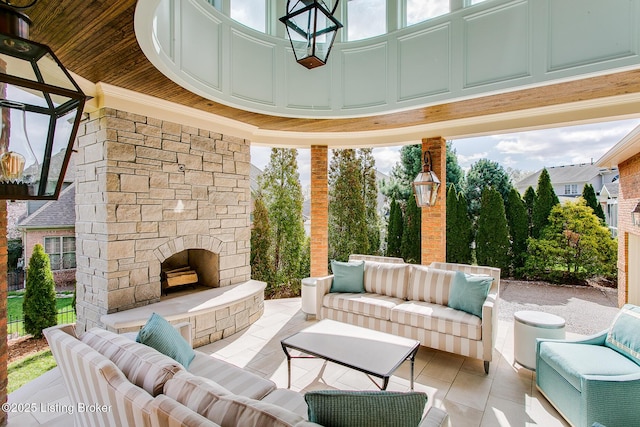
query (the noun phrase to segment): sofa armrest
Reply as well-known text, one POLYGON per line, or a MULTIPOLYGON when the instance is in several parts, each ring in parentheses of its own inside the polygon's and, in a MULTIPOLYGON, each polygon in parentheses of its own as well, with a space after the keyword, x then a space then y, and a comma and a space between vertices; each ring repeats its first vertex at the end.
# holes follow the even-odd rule
POLYGON ((596 334, 589 336, 577 339, 561 339, 539 338, 536 339, 536 359, 540 353, 540 344, 544 342, 563 342, 577 344, 598 345, 603 346, 605 343, 606 337, 608 333, 607 329, 596 334))
POLYGON ((493 351, 497 338, 498 322, 498 306, 499 284, 494 281, 482 307, 482 329, 483 351, 483 359, 486 363, 492 361, 493 351))
POLYGON ((192 336, 192 330, 191 323, 189 322, 183 322, 172 325, 174 326, 174 327, 191 347, 193 347, 192 336))
POLYGON ((333 275, 329 275, 331 276, 319 277, 316 281, 316 317, 318 320, 321 319, 321 310, 324 296, 329 293, 332 283, 333 279, 333 275))
POLYGON ((449 417, 447 413, 439 408, 431 407, 422 419, 418 427, 443 427, 448 425, 448 421, 449 417))

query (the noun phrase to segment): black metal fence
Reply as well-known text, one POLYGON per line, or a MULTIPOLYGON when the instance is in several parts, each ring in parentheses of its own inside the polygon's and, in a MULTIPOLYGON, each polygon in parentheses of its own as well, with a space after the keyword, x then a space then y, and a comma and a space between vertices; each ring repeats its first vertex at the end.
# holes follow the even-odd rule
MULTIPOLYGON (((27 334, 24 330, 24 317, 20 318, 14 318, 10 315, 7 320, 7 326, 8 338, 16 338, 22 336, 27 334)), ((76 323, 76 314, 72 306, 68 306, 61 309, 57 311, 57 324, 76 323)))
POLYGON ((24 287, 25 272, 21 269, 22 270, 12 270, 7 272, 7 282, 9 291, 14 291, 23 289, 24 287))

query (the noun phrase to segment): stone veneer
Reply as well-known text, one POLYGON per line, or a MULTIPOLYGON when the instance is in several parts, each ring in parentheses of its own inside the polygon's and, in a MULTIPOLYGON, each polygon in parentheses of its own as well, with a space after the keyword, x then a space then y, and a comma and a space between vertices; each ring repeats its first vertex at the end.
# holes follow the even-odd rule
POLYGON ((206 249, 218 254, 219 287, 250 280, 250 220, 249 215, 250 193, 250 149, 248 141, 209 131, 108 108, 103 108, 93 113, 81 125, 78 136, 76 208, 77 308, 79 332, 101 324, 100 316, 160 301, 160 263, 170 256, 185 249, 206 249))

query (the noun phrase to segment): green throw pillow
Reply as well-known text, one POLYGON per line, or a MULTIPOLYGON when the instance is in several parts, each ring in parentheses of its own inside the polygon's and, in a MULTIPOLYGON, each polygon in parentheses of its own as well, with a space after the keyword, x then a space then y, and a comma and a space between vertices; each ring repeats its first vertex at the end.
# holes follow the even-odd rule
POLYGON ((482 275, 472 275, 457 271, 451 284, 448 302, 448 306, 452 308, 457 309, 482 318, 482 307, 487 296, 494 277, 482 275))
POLYGON ((305 393, 305 400, 308 406, 308 415, 309 421, 328 427, 384 427, 388 426, 405 427, 415 427, 419 425, 427 402, 427 394, 419 392, 359 391, 322 390, 305 393))
POLYGON ((331 268, 334 276, 330 292, 359 293, 365 292, 364 285, 364 261, 341 262, 333 260, 331 262, 331 268))
POLYGON ((605 343, 606 346, 616 351, 629 358, 636 363, 640 365, 640 336, 638 332, 640 329, 640 307, 630 304, 626 304, 620 310, 608 332, 605 343))
POLYGON ((137 342, 144 344, 172 358, 187 368, 195 357, 195 352, 180 334, 168 321, 154 312, 145 325, 139 332, 136 338, 137 342))

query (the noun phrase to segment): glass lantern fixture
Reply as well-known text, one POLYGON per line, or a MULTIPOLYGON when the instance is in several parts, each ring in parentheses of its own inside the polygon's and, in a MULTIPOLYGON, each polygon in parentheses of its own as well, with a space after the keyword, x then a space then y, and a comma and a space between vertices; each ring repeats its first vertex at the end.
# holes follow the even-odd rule
POLYGON ((31 1, 29 5, 22 7, 0 0, 0 99, 1 121, 0 148, 0 199, 22 200, 31 199, 57 199, 63 183, 86 98, 83 92, 49 47, 29 40, 28 36, 31 20, 19 10, 32 6, 38 1, 31 1))
POLYGON ((340 0, 336 0, 333 9, 329 9, 323 0, 287 0, 287 14, 279 20, 285 24, 290 42, 297 62, 309 69, 315 68, 326 64, 330 52, 338 31, 343 25, 333 16, 340 0))
POLYGON ((423 157, 423 170, 417 175, 412 184, 416 200, 417 206, 422 207, 426 207, 435 206, 437 199, 437 193, 440 186, 440 181, 436 175, 431 169, 432 160, 430 151, 425 151, 423 157))
POLYGON ((640 227, 640 202, 639 202, 631 213, 632 217, 632 224, 637 227, 640 227))

